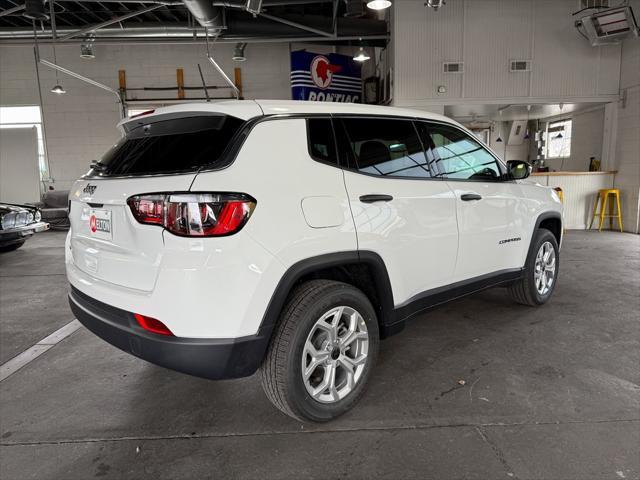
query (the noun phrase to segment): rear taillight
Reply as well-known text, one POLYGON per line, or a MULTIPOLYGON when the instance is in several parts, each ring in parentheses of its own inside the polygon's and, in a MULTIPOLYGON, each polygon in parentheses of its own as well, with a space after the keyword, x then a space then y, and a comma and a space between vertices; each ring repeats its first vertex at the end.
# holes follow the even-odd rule
POLYGON ((221 236, 230 235, 237 232, 245 225, 256 205, 256 200, 246 194, 228 193, 163 193, 133 196, 129 198, 127 202, 136 220, 141 223, 160 225, 176 235, 200 237, 221 236))

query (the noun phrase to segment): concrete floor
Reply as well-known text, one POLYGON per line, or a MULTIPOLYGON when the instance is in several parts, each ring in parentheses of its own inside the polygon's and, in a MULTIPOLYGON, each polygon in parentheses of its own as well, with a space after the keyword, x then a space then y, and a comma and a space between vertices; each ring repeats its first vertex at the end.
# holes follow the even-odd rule
MULTIPOLYGON (((382 342, 380 361, 366 395, 354 411, 327 425, 302 424, 279 413, 267 402, 255 377, 235 381, 213 382, 182 375, 143 362, 108 345, 82 328, 0 383, 0 479, 177 478, 275 478, 598 479, 640 479, 640 236, 607 232, 568 232, 561 256, 561 275, 552 302, 538 309, 514 305, 499 288, 448 304, 411 322, 403 333, 382 342)), ((66 303, 67 284, 63 273, 63 235, 54 231, 38 235, 18 251, 0 255, 0 361, 6 361, 73 319, 66 303)))

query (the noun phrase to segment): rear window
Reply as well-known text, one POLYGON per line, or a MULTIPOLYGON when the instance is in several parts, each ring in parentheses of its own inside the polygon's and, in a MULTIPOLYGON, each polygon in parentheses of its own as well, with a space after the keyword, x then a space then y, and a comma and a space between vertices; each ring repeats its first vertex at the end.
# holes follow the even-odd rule
POLYGON ((223 165, 226 159, 225 153, 235 135, 245 122, 235 117, 221 115, 211 115, 175 118, 164 120, 159 119, 148 123, 141 121, 139 126, 131 130, 115 145, 109 150, 89 174, 102 176, 141 175, 189 172, 203 167, 215 168, 223 165))

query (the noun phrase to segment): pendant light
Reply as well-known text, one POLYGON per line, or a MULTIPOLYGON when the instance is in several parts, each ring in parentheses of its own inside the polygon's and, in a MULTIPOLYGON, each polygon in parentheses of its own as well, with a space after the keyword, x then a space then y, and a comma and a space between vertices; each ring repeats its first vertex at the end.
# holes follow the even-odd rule
POLYGON ((383 10, 389 8, 392 4, 393 3, 389 0, 371 0, 367 2, 367 6, 369 9, 376 10, 383 10))
POLYGON ((502 143, 503 141, 501 137, 502 129, 502 119, 501 121, 502 115, 502 109, 498 109, 499 114, 500 118, 499 122, 500 122, 499 132, 498 136, 496 140, 496 143, 502 143))
POLYGON ((234 52, 232 58, 233 61, 238 62, 243 62, 247 60, 244 52, 247 45, 247 43, 236 43, 235 47, 234 48, 234 52))
MULTIPOLYGON (((53 36, 53 43, 52 43, 54 63, 57 65, 56 46, 56 25, 54 7, 54 3, 52 0, 49 5, 50 7, 50 15, 51 25, 53 36)), ((56 83, 50 91, 58 95, 66 94, 66 91, 59 81, 58 75, 58 71, 56 68, 55 73, 56 83)))
POLYGON ((370 60, 370 56, 365 52, 363 47, 360 47, 358 52, 353 58, 354 61, 360 62, 364 62, 370 60))
POLYGON ((527 112, 526 129, 524 137, 525 141, 526 140, 530 139, 529 126, 529 118, 530 116, 531 104, 527 105, 527 112))
POLYGON ((50 89, 51 93, 54 93, 59 95, 67 93, 66 92, 66 91, 62 85, 58 84, 55 85, 55 86, 50 89))

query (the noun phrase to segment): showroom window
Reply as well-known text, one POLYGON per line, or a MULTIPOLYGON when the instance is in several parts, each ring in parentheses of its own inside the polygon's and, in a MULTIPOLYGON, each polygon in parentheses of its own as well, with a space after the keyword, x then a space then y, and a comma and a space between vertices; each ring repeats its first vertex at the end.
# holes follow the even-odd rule
POLYGON ((365 118, 349 118, 341 120, 346 133, 345 139, 348 143, 345 149, 351 152, 351 167, 361 172, 375 175, 384 176, 419 178, 429 178, 431 175, 422 146, 412 122, 408 120, 380 119, 365 118))
POLYGON ((0 106, 0 129, 11 128, 36 128, 38 151, 38 161, 41 180, 49 180, 49 174, 44 143, 42 120, 41 110, 39 106, 0 106))
POLYGON ((546 158, 565 158, 570 157, 571 151, 572 123, 572 119, 553 122, 549 122, 545 132, 546 158))
POLYGON ((309 147, 310 156, 319 161, 329 163, 338 166, 333 130, 330 119, 326 118, 318 118, 316 119, 308 119, 307 124, 309 147))
POLYGON ((473 138, 458 129, 449 126, 432 124, 428 126, 435 160, 437 175, 448 179, 469 180, 496 180, 501 178, 501 170, 495 158, 473 138))

